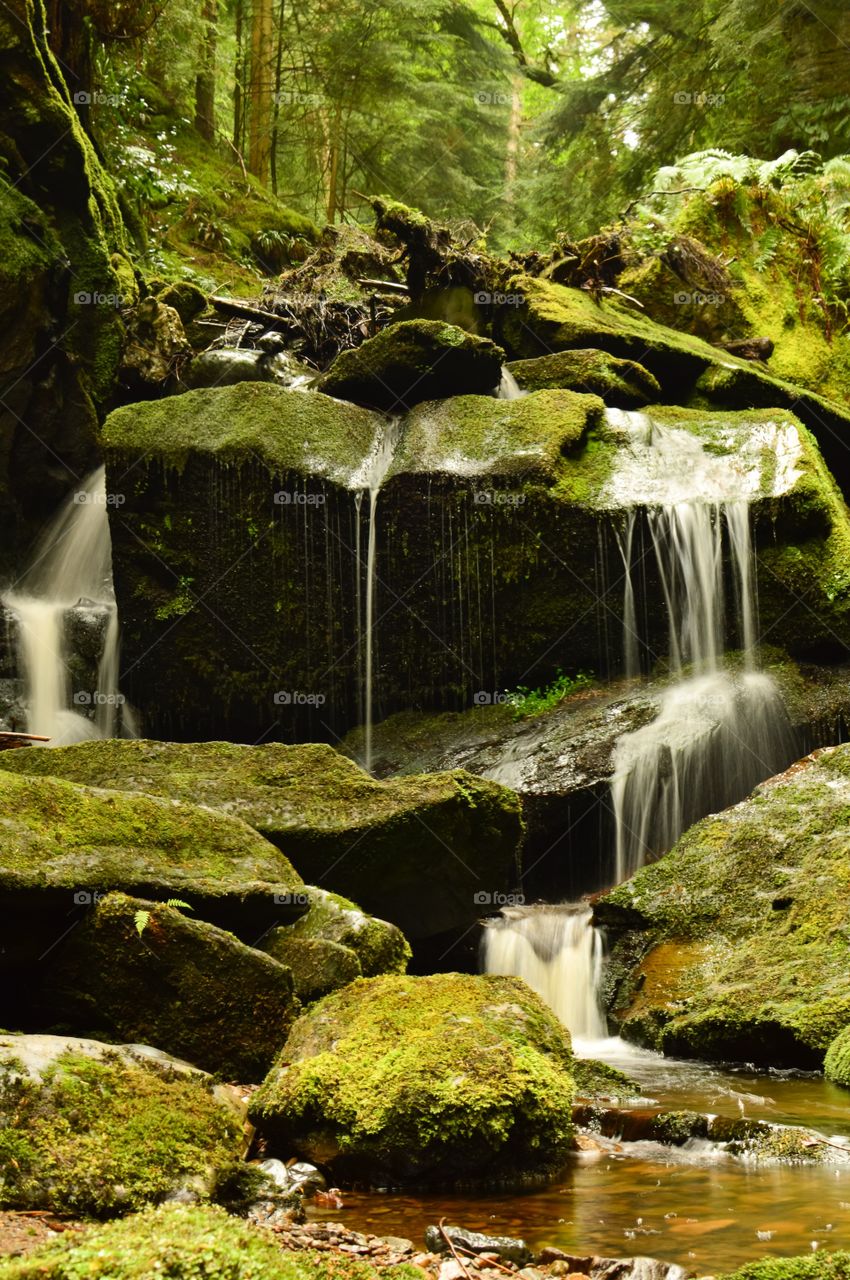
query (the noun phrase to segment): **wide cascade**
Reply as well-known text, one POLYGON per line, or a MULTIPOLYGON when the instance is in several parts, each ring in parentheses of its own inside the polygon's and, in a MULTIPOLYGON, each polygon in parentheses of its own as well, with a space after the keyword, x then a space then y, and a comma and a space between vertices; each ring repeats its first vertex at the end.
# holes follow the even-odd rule
POLYGON ((111 738, 118 731, 131 734, 131 717, 118 692, 119 627, 112 583, 111 549, 104 467, 91 474, 67 500, 41 538, 30 565, 20 580, 3 595, 3 602, 14 617, 18 669, 24 681, 28 732, 48 737, 53 746, 95 738, 111 738), (72 688, 69 629, 76 626, 96 635, 98 652, 96 688, 72 688), (93 710, 93 719, 86 715, 84 707, 93 710))
MULTIPOLYGON (((617 883, 630 877, 647 862, 669 850, 685 829, 703 816, 741 800, 760 781, 786 767, 794 757, 794 744, 781 697, 771 678, 756 669, 757 609, 749 504, 759 491, 760 472, 740 466, 732 456, 711 450, 696 434, 660 424, 643 413, 608 410, 608 427, 622 439, 623 466, 613 482, 621 493, 643 494, 642 509, 633 504, 618 535, 623 567, 623 652, 626 674, 635 677, 658 660, 641 634, 642 584, 654 572, 661 588, 668 619, 667 658, 671 677, 655 720, 624 736, 615 745, 610 793, 614 825, 613 867, 617 883), (724 666, 725 645, 730 639, 739 653, 724 666)), ((588 908, 567 905, 511 911, 484 932, 483 955, 486 971, 517 973, 544 996, 578 1038, 605 1035, 599 1000, 602 944, 588 908), (569 923, 560 934, 553 928, 553 911, 569 923)), ((782 440, 777 441, 777 465, 783 465, 782 440)))

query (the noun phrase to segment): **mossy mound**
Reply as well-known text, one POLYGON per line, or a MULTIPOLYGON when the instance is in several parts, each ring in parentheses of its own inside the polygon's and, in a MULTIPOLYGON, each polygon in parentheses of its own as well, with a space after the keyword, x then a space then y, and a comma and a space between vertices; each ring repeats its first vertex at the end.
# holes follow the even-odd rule
MULTIPOLYGON (((471 924, 477 917, 476 891, 509 889, 515 876, 521 821, 517 797, 505 787, 458 772, 379 782, 326 744, 291 747, 275 744, 253 747, 227 743, 166 743, 142 740, 88 742, 41 753, 5 753, 10 769, 24 774, 30 769, 168 796, 123 798, 123 805, 179 815, 188 810, 197 823, 206 812, 181 803, 184 797, 234 816, 207 815, 210 824, 220 823, 233 835, 246 830, 238 815, 288 854, 279 856, 253 831, 245 843, 280 858, 280 881, 290 859, 312 879, 360 902, 364 909, 399 926, 411 938, 471 924)), ((12 772, 0 774, 9 787, 66 787, 70 804, 76 790, 67 783, 13 777, 12 772)), ((404 953, 404 941, 395 933, 389 949, 399 961, 404 953)), ((376 924, 378 954, 383 950, 386 928, 376 924)), ((127 887, 126 868, 124 881, 113 878, 106 887, 127 887)), ((250 877, 246 858, 245 879, 260 879, 261 863, 250 877)), ((78 873, 79 863, 70 858, 67 874, 78 873)), ((329 938, 350 945, 342 936, 329 938)))
POLYGON ((830 1044, 850 1020, 850 1000, 846 980, 850 949, 850 869, 846 856, 850 830, 850 748, 838 747, 819 751, 757 788, 749 799, 690 828, 670 853, 603 898, 595 912, 616 939, 611 956, 612 1014, 625 1037, 679 1056, 749 1061, 772 1066, 819 1067, 830 1044))
POLYGON ((824 1073, 827 1078, 850 1089, 850 1025, 838 1034, 829 1046, 824 1061, 824 1073))
POLYGON ((109 416, 102 430, 102 445, 113 460, 137 458, 141 449, 153 453, 159 465, 182 471, 191 457, 205 457, 220 467, 239 466, 249 457, 261 462, 269 474, 265 506, 269 516, 274 510, 275 488, 270 477, 298 473, 306 481, 328 479, 347 485, 359 464, 368 455, 380 425, 380 418, 364 409, 340 403, 327 396, 301 394, 271 384, 241 382, 229 387, 202 388, 158 401, 117 409, 109 416))
POLYGON ((732 1273, 726 1275, 720 1280, 846 1280, 850 1273, 850 1253, 844 1252, 828 1253, 819 1251, 811 1254, 793 1258, 768 1258, 746 1264, 732 1273))
POLYGON ((292 972, 277 960, 238 941, 232 934, 184 915, 180 908, 112 893, 104 897, 56 951, 40 998, 55 1015, 78 1026, 92 1027, 112 1038, 155 1044, 203 1069, 242 1081, 260 1080, 284 1042, 300 1006, 293 992, 292 972))
POLYGON ((425 1185, 508 1182, 553 1174, 563 1162, 571 1144, 572 1059, 567 1032, 544 1004, 519 978, 444 974, 421 978, 389 976, 359 981, 317 1003, 296 1023, 278 1062, 252 1100, 250 1114, 274 1147, 329 1165, 339 1178, 425 1185))
POLYGON ((347 985, 364 974, 356 953, 351 949, 333 941, 292 937, 288 929, 283 927, 272 930, 257 946, 290 970, 296 996, 305 1005, 347 985))
MULTIPOLYGON (((167 1276, 175 1280, 377 1280, 378 1273, 364 1260, 332 1253, 283 1251, 270 1233, 244 1223, 218 1207, 169 1204, 146 1210, 114 1223, 65 1234, 63 1238, 22 1258, 0 1259, 0 1280, 78 1280, 82 1276, 116 1280, 147 1280, 155 1276, 167 1276)), ((402 1264, 392 1270, 399 1280, 419 1280, 419 1269, 402 1264)))
POLYGON ((356 348, 341 352, 318 384, 319 390, 331 396, 391 412, 398 412, 422 401, 466 394, 492 395, 499 383, 504 354, 492 341, 469 333, 456 326, 432 320, 404 320, 388 326, 356 348))
POLYGON ((43 1209, 75 1215, 111 1216, 135 1210, 179 1191, 204 1200, 213 1195, 218 1181, 239 1156, 245 1138, 239 1116, 214 1095, 210 1081, 197 1072, 186 1072, 182 1064, 159 1060, 84 1041, 75 1042, 37 1071, 24 1067, 29 1037, 8 1036, 0 1046, 0 1204, 10 1208, 43 1209))
POLYGON ((560 388, 597 395, 608 405, 626 409, 640 408, 661 399, 661 388, 656 378, 636 360, 623 360, 593 348, 556 352, 531 359, 513 361, 507 366, 520 388, 528 392, 553 388, 560 388))
MULTIPOLYGON (((306 955, 318 956, 315 947, 333 947, 326 953, 335 970, 341 961, 336 952, 336 947, 354 956, 360 972, 352 976, 372 977, 384 973, 405 973, 410 956, 410 949, 403 934, 395 925, 368 915, 346 898, 311 886, 308 891, 310 902, 308 910, 294 922, 272 930, 258 945, 286 964, 291 964, 286 955, 294 955, 301 946, 308 948, 306 955)), ((298 963, 292 965, 298 982, 298 963)), ((342 972, 351 966, 347 961, 342 972)), ((335 981, 334 986, 344 985, 335 981)))

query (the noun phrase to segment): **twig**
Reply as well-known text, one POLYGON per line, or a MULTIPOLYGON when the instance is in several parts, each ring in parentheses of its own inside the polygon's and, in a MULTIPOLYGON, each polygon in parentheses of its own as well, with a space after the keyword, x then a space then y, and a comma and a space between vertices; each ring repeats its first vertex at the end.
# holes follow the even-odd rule
POLYGON ((358 278, 358 284, 365 287, 369 287, 379 291, 409 295, 410 291, 406 285, 391 281, 365 278, 358 278))
POLYGON ((457 1247, 460 1251, 473 1257, 478 1258, 489 1267, 494 1267, 512 1276, 516 1273, 498 1261, 491 1258, 481 1258, 481 1256, 463 1246, 458 1245, 457 1247))
POLYGON ((833 1147, 839 1150, 846 1156, 850 1156, 850 1145, 835 1142, 825 1138, 811 1138, 803 1141, 802 1145, 806 1147, 814 1147, 822 1145, 833 1147))
POLYGON ((438 1228, 444 1240, 448 1246, 455 1260, 458 1264, 467 1280, 472 1280, 470 1273, 464 1261, 459 1255, 453 1242, 445 1230, 444 1225, 446 1220, 443 1216, 438 1223, 438 1228))
POLYGON ((625 221, 633 208, 643 200, 653 196, 668 197, 689 193, 698 192, 705 192, 706 188, 693 186, 664 191, 653 190, 645 195, 638 196, 630 202, 626 209, 620 216, 620 221, 625 221))

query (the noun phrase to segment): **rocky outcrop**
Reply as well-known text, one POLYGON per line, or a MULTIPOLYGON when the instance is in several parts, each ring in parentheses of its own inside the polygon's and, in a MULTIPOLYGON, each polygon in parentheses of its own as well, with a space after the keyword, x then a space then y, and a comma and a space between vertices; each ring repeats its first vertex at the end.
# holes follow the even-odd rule
POLYGON ((526 391, 559 388, 597 395, 608 405, 624 409, 638 409, 662 399, 661 388, 656 378, 637 361, 620 359, 603 351, 591 348, 560 351, 530 359, 512 361, 506 366, 521 389, 526 391))
POLYGON ((0 1035, 0 1120, 4 1157, 0 1165, 0 1205, 72 1215, 114 1216, 174 1196, 197 1200, 211 1199, 225 1172, 239 1159, 244 1145, 244 1108, 233 1089, 214 1085, 211 1079, 185 1063, 142 1045, 111 1045, 73 1037, 0 1035))
MULTIPOLYGON (((248 747, 229 743, 172 744, 138 740, 81 743, 47 752, 5 753, 9 772, 0 774, 10 795, 55 791, 70 804, 79 793, 82 815, 97 813, 98 793, 48 777, 25 777, 29 771, 152 794, 109 793, 117 810, 174 819, 179 834, 181 818, 192 829, 233 847, 230 864, 222 857, 207 874, 221 876, 220 893, 250 893, 251 881, 272 879, 277 868, 278 893, 302 884, 291 863, 311 879, 350 897, 355 894, 362 907, 382 919, 373 922, 350 903, 320 892, 297 935, 338 942, 358 952, 365 975, 403 967, 407 954, 403 937, 386 920, 415 940, 472 924, 479 913, 477 893, 509 890, 515 880, 521 827, 517 798, 506 788, 459 771, 381 783, 326 745, 248 747)), ((92 861, 85 884, 140 893, 145 877, 194 904, 205 865, 196 853, 193 867, 181 863, 190 856, 186 830, 186 854, 176 840, 169 858, 157 849, 158 880, 140 858, 138 867, 92 861)), ((306 888, 277 910, 284 918, 304 915, 312 901, 306 888)), ((52 878, 78 876, 72 883, 82 887, 79 857, 68 856, 67 873, 54 860, 52 878)), ((198 913, 212 918, 205 902, 198 913)))
POLYGON ((152 1043, 224 1078, 248 1081, 261 1079, 284 1042, 300 1006, 294 995, 292 973, 284 965, 204 921, 192 919, 180 906, 147 901, 115 893, 106 895, 67 939, 56 946, 40 996, 41 1006, 72 1025, 90 1027, 111 1038, 152 1043))
POLYGON ((331 1168, 335 1177, 369 1182, 438 1185, 522 1181, 555 1173, 569 1149, 572 1133, 569 1111, 573 1090, 569 1041, 563 1027, 538 997, 519 979, 448 974, 420 978, 389 976, 360 981, 316 1004, 296 1023, 276 1066, 252 1100, 250 1114, 275 1150, 291 1150, 331 1168))
POLYGON ((846 983, 848 914, 846 851, 850 790, 850 751, 844 746, 820 750, 757 788, 750 799, 694 825, 667 855, 603 898, 596 906, 596 918, 607 927, 613 943, 609 968, 610 1016, 626 1038, 681 1056, 754 1062, 771 1066, 819 1067, 829 1046, 850 1019, 850 999, 846 983))

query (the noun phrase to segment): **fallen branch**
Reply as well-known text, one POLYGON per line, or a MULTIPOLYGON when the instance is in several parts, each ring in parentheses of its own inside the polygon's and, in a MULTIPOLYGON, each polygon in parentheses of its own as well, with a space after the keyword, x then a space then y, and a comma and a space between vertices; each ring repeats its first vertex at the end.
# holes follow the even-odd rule
POLYGON ((227 314, 269 325, 279 326, 291 323, 290 319, 236 299, 213 295, 209 299, 210 304, 216 309, 227 314))
POLYGON ((409 297, 409 290, 406 285, 396 282, 365 278, 358 278, 358 284, 364 287, 372 288, 379 291, 403 294, 409 297))
POLYGON ((493 1267, 498 1269, 514 1277, 517 1273, 500 1262, 492 1258, 486 1258, 463 1246, 458 1245, 457 1248, 462 1252, 485 1263, 488 1268, 493 1267))
POLYGON ((445 1230, 444 1225, 446 1220, 443 1216, 438 1223, 438 1228, 444 1240, 448 1246, 455 1260, 458 1264, 467 1280, 472 1280, 469 1270, 464 1261, 459 1255, 453 1242, 445 1230))

